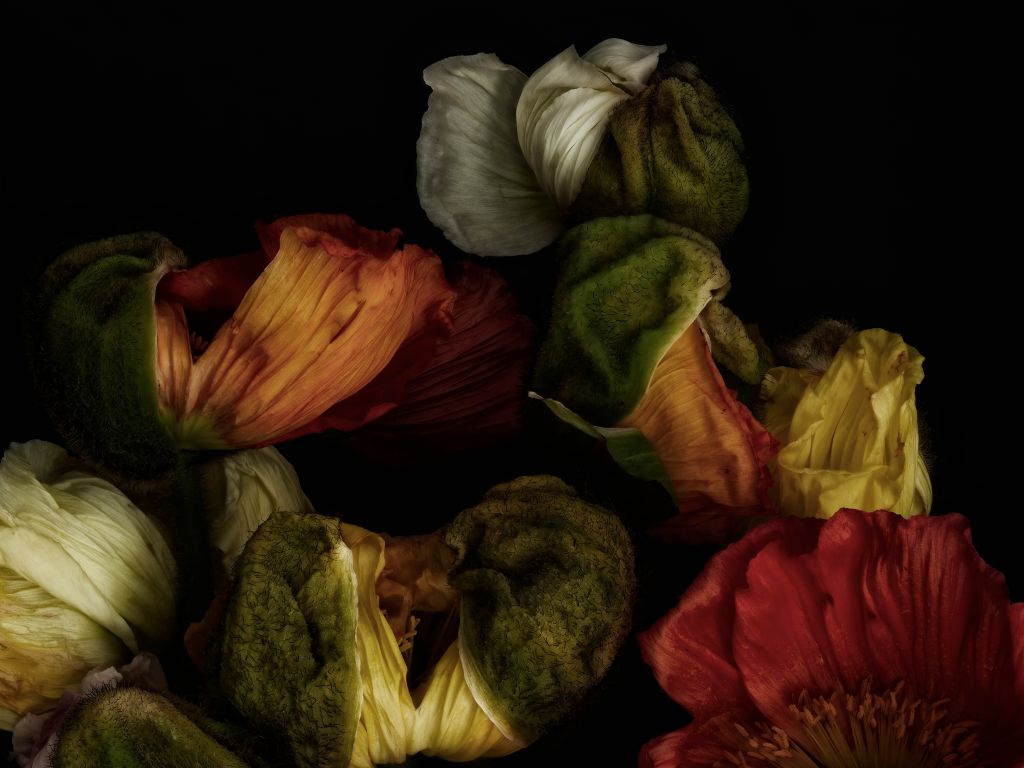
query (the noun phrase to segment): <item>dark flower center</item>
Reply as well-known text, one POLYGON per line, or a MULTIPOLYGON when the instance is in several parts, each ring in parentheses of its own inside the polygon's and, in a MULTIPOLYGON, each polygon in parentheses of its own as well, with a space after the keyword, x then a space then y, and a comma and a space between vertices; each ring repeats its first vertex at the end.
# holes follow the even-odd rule
POLYGON ((716 768, 775 766, 783 768, 965 768, 981 766, 976 755, 979 741, 976 731, 977 721, 951 721, 947 708, 948 700, 929 701, 916 697, 902 682, 881 693, 874 693, 869 679, 861 685, 859 692, 847 693, 840 688, 828 696, 812 696, 805 690, 790 707, 795 723, 784 728, 768 722, 758 722, 752 728, 735 722, 736 735, 715 764, 716 768))

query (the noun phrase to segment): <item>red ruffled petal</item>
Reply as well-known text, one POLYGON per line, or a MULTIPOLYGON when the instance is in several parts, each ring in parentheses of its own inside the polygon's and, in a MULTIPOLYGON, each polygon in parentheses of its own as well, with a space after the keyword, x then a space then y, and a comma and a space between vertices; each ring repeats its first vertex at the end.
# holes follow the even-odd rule
MULTIPOLYGON (((359 225, 351 218, 342 214, 324 214, 317 213, 291 216, 278 219, 269 224, 257 225, 257 232, 267 260, 272 259, 278 252, 281 235, 285 229, 291 227, 326 236, 343 244, 347 247, 380 258, 389 258, 395 251, 402 234, 399 229, 394 228, 386 232, 368 229, 359 225)), ((307 245, 313 244, 308 237, 304 239, 307 245)))
POLYGON ((712 559, 684 595, 678 605, 638 638, 642 656, 651 667, 664 690, 698 719, 707 718, 724 711, 734 712, 738 718, 745 714, 756 714, 756 707, 746 691, 741 673, 733 654, 733 632, 736 619, 734 595, 747 586, 747 569, 751 559, 767 546, 776 542, 788 552, 805 552, 814 546, 820 521, 796 519, 787 519, 759 525, 739 541, 729 546, 712 559))
MULTIPOLYGON (((665 734, 644 744, 639 755, 639 768, 710 768, 714 766, 733 765, 732 758, 746 747, 742 733, 737 727, 738 721, 730 715, 723 715, 707 721, 694 723, 682 729, 665 734)), ((763 764, 756 760, 747 764, 753 766, 763 764)))
POLYGON ((396 458, 395 451, 419 456, 428 443, 434 456, 438 449, 448 453, 469 450, 515 434, 521 429, 525 399, 524 383, 533 339, 532 326, 528 319, 516 312, 516 303, 500 274, 468 261, 457 266, 453 284, 457 292, 451 336, 440 340, 428 366, 410 382, 402 404, 362 430, 354 438, 356 448, 366 453, 396 458))
POLYGON ((190 313, 205 313, 229 315, 237 308, 246 293, 262 272, 271 258, 262 252, 256 251, 249 253, 212 259, 183 270, 167 274, 158 285, 157 295, 159 299, 180 304, 183 309, 190 313))
POLYGON ((1016 705, 1013 687, 1014 673, 1008 619, 1009 603, 1004 578, 981 560, 971 545, 967 521, 959 516, 904 519, 883 510, 872 514, 843 509, 821 525, 816 548, 796 552, 780 538, 769 542, 748 562, 747 585, 735 594, 734 658, 750 695, 767 719, 783 726, 792 722, 790 706, 805 689, 815 695, 832 691, 839 684, 853 691, 867 678, 883 690, 903 679, 929 700, 949 699, 951 713, 990 724, 1000 722, 1016 705))

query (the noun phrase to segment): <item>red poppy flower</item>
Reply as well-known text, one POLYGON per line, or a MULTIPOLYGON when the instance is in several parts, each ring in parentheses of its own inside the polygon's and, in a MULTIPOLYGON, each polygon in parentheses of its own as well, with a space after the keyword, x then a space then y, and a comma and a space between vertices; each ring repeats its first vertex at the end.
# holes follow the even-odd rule
POLYGON ((640 764, 647 767, 740 766, 811 768, 1021 766, 1024 762, 1024 604, 1010 604, 1003 576, 983 562, 972 546, 967 520, 957 515, 904 519, 891 513, 842 510, 829 520, 785 518, 763 524, 715 557, 673 610, 640 637, 641 651, 664 689, 695 716, 692 725, 649 742, 641 751, 640 764))

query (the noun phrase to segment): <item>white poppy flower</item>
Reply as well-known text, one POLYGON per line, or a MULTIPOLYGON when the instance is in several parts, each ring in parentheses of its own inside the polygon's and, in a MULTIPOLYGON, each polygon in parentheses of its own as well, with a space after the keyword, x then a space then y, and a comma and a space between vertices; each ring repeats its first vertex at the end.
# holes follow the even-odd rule
POLYGON ((432 90, 417 147, 419 197, 427 216, 462 250, 489 257, 533 253, 554 241, 562 231, 562 216, 575 199, 604 137, 612 110, 645 86, 666 46, 643 46, 609 38, 580 57, 572 46, 545 64, 529 78, 491 54, 454 57, 435 63, 423 73, 432 90))

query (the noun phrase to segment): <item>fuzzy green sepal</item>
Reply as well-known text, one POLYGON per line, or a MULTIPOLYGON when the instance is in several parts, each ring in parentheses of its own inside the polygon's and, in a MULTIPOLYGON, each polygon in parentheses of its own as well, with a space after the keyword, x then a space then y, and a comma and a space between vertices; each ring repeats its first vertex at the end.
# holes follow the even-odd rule
POLYGON ((81 703, 63 724, 52 758, 53 768, 207 768, 246 768, 246 764, 204 732, 161 695, 136 688, 119 687, 100 690, 81 703))
POLYGON ((343 543, 339 520, 314 515, 279 512, 267 519, 253 535, 235 566, 236 579, 225 617, 220 672, 221 685, 229 700, 252 725, 286 737, 297 765, 303 768, 334 768, 348 765, 354 744, 362 696, 358 665, 356 639, 357 595, 351 550, 343 543))
POLYGON ((138 477, 152 477, 172 467, 176 445, 158 418, 154 297, 157 282, 168 270, 185 265, 183 253, 159 234, 146 232, 109 238, 70 249, 55 260, 42 275, 29 309, 30 352, 38 390, 54 424, 71 449, 119 472, 138 477))
POLYGON ((462 592, 459 643, 466 678, 478 703, 507 737, 530 743, 553 724, 570 714, 606 673, 630 629, 635 586, 633 549, 630 538, 619 519, 606 510, 581 500, 570 486, 552 476, 522 477, 491 489, 480 504, 461 513, 445 531, 444 540, 459 556, 448 577, 451 584, 462 592))
POLYGON ((739 131, 710 86, 701 79, 695 65, 687 63, 662 67, 653 77, 650 85, 639 95, 622 103, 611 115, 608 131, 569 214, 573 222, 603 216, 649 213, 701 232, 720 245, 736 228, 747 210, 749 191, 747 172, 742 159, 743 143, 739 131))
POLYGON ((673 342, 687 329, 713 297, 728 285, 729 275, 714 244, 700 234, 649 215, 596 219, 569 230, 558 244, 563 265, 553 302, 550 326, 538 356, 533 387, 542 397, 558 400, 593 424, 615 424, 632 411, 647 389, 656 366, 673 342))

